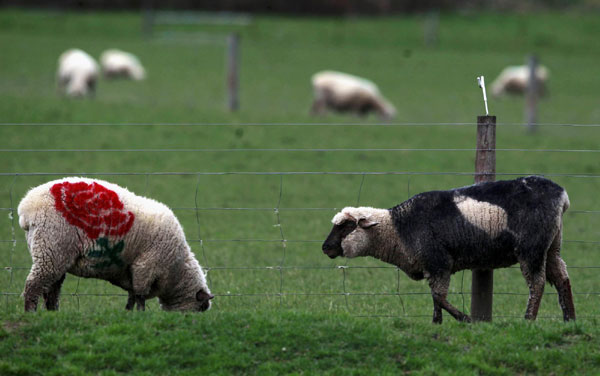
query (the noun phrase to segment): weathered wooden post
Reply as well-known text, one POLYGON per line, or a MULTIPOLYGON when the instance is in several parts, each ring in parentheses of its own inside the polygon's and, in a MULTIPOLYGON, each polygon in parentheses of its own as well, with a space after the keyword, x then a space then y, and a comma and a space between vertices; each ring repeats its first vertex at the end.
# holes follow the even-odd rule
POLYGON ((239 35, 236 33, 232 33, 227 39, 227 57, 226 62, 227 66, 226 70, 227 74, 227 85, 228 105, 229 111, 236 111, 239 107, 239 98, 238 94, 239 84, 239 35))
MULTIPOLYGON (((482 88, 486 112, 486 116, 477 116, 477 133, 475 165, 475 183, 493 181, 495 180, 495 172, 496 160, 495 156, 496 142, 496 117, 489 115, 488 110, 484 76, 478 77, 479 86, 482 88)), ((489 269, 472 271, 471 299, 471 316, 474 321, 492 321, 493 288, 493 270, 489 269)))
MULTIPOLYGON (((475 183, 493 181, 495 180, 495 149, 496 117, 487 115, 477 117, 477 141, 475 165, 475 183)), ((492 321, 493 285, 493 270, 489 270, 473 270, 472 275, 471 316, 474 321, 492 321)))
POLYGON ((529 131, 532 132, 536 130, 537 116, 537 105, 539 93, 539 84, 536 72, 538 63, 537 58, 534 54, 529 57, 528 63, 529 77, 526 91, 525 106, 525 122, 529 131))

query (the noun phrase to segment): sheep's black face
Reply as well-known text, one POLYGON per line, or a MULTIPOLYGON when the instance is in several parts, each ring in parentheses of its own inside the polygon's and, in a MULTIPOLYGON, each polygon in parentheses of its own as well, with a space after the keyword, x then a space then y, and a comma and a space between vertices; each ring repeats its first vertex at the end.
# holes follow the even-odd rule
POLYGON ((348 220, 338 225, 334 225, 330 233, 325 241, 322 246, 323 252, 332 259, 343 255, 342 242, 344 238, 355 230, 357 226, 356 222, 348 220))
POLYGON ((214 297, 215 296, 202 290, 201 290, 197 292, 196 297, 196 298, 199 303, 199 311, 203 312, 209 309, 211 304, 210 302, 214 297))

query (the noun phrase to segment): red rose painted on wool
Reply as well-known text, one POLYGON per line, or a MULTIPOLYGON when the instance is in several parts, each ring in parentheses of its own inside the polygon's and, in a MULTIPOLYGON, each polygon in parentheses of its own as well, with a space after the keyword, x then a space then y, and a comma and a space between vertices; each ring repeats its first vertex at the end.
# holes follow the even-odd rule
POLYGON ((84 182, 62 182, 54 185, 49 189, 55 200, 55 207, 69 223, 84 230, 90 239, 94 240, 102 236, 123 236, 131 229, 135 217, 132 212, 124 210, 124 206, 116 193, 95 182, 88 184, 84 182))

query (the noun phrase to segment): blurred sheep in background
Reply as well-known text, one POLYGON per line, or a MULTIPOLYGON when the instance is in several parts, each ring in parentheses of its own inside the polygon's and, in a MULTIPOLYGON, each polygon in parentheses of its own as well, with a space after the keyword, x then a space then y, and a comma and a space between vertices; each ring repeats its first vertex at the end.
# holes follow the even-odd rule
MULTIPOLYGON (((491 87, 493 96, 499 96, 507 93, 510 94, 524 94, 526 91, 529 84, 530 74, 530 68, 526 65, 522 65, 518 66, 507 66, 494 81, 491 87)), ((546 92, 546 85, 549 75, 548 69, 544 65, 539 65, 536 69, 535 74, 537 81, 538 94, 543 96, 546 92)))
POLYGON ((79 49, 69 49, 60 56, 58 61, 57 80, 58 90, 65 95, 71 97, 76 97, 93 96, 95 93, 96 82, 98 78, 99 70, 97 62, 87 53, 79 49))
POLYGON ((311 114, 323 114, 328 109, 340 112, 352 112, 364 116, 371 112, 375 112, 382 118, 386 120, 392 119, 396 114, 396 110, 394 106, 382 96, 377 86, 372 82, 363 78, 344 73, 332 71, 322 71, 312 75, 312 83, 314 94, 314 99, 311 110, 311 114))
POLYGON ((110 49, 105 51, 101 54, 100 61, 103 73, 106 78, 126 78, 136 80, 143 80, 147 76, 144 68, 137 57, 131 53, 115 49, 110 49))

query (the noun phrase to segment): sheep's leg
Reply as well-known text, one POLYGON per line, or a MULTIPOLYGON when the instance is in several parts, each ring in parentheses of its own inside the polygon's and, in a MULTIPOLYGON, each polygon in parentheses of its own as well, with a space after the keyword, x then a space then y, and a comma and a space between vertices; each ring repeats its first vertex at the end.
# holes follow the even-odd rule
POLYGON ((434 296, 433 301, 434 308, 433 311, 433 318, 432 322, 435 323, 441 324, 443 320, 442 311, 442 306, 438 304, 434 296))
POLYGON ((535 320, 537 316, 542 297, 544 291, 545 277, 545 264, 537 270, 533 270, 532 266, 526 263, 521 263, 521 270, 527 282, 530 292, 525 315, 525 319, 530 320, 535 320))
POLYGON ((546 276, 549 283, 557 289, 559 304, 562 310, 564 321, 575 320, 576 318, 575 310, 569 277, 567 271, 566 264, 560 256, 560 248, 562 232, 561 230, 555 238, 548 252, 546 267, 546 276))
POLYGON ((132 291, 128 291, 128 298, 127 303, 125 307, 126 310, 132 310, 135 304, 135 296, 133 292, 132 291))
POLYGON ((314 116, 315 115, 322 115, 325 111, 326 105, 324 100, 319 98, 315 98, 313 102, 311 108, 310 114, 314 116))
POLYGON ((429 278, 429 283, 431 290, 434 303, 433 319, 433 323, 442 323, 442 308, 452 315, 456 320, 466 322, 471 322, 471 318, 467 315, 457 309, 448 302, 446 298, 448 293, 448 289, 450 281, 450 273, 437 276, 433 276, 429 278))
POLYGON ((59 279, 59 280, 54 283, 47 292, 43 294, 43 296, 46 306, 47 310, 58 310, 59 306, 59 298, 62 284, 65 279, 66 275, 67 274, 63 274, 59 279))
POLYGON ((141 295, 135 295, 135 300, 137 304, 137 310, 140 311, 145 311, 145 297, 141 295))
POLYGON ((126 306, 126 310, 133 310, 134 307, 137 303, 137 310, 140 311, 145 311, 145 297, 140 295, 137 295, 130 291, 128 296, 128 300, 126 306))
MULTIPOLYGON (((57 302, 60 288, 59 280, 64 277, 66 270, 52 270, 52 266, 59 266, 55 264, 43 264, 44 266, 40 267, 40 263, 36 262, 35 261, 25 283, 25 288, 23 293, 24 299, 24 308, 26 312, 32 312, 37 310, 38 300, 42 294, 46 300, 48 297, 52 300, 55 295, 57 302), (57 285, 58 283, 58 289, 50 293, 51 296, 46 295, 48 291, 57 285)), ((51 301, 50 306, 55 306, 51 301)), ((49 304, 47 299, 47 304, 49 304)))
POLYGON ((131 265, 131 272, 134 300, 137 305, 137 309, 142 311, 145 310, 145 298, 150 294, 151 286, 156 279, 157 271, 150 266, 154 264, 145 257, 143 256, 131 265))
POLYGON ((62 283, 65 277, 66 272, 71 268, 75 260, 75 255, 69 250, 70 244, 63 244, 68 237, 56 236, 52 237, 48 234, 61 234, 65 228, 59 226, 55 228, 49 226, 42 228, 30 229, 27 233, 27 242, 32 258, 32 266, 25 283, 25 287, 23 292, 24 302, 24 308, 26 312, 36 311, 38 303, 39 297, 43 295, 48 309, 58 308, 58 300, 62 283))

